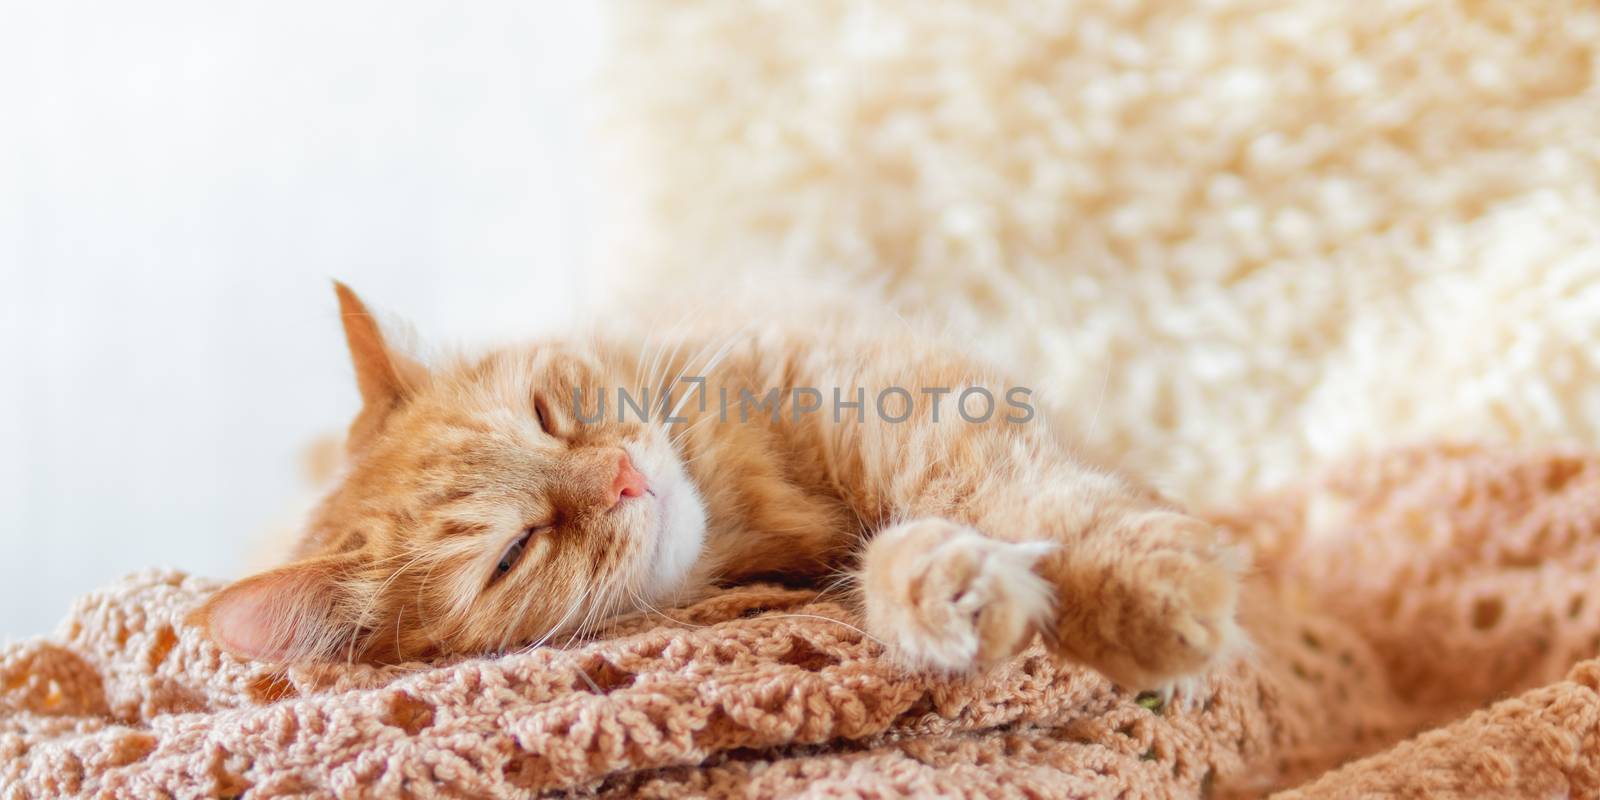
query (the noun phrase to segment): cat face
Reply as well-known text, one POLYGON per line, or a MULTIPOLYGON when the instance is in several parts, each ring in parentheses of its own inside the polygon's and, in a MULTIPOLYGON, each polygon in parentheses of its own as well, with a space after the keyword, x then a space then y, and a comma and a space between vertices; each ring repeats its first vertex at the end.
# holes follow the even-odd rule
POLYGON ((350 430, 346 473, 310 521, 294 564, 244 579, 214 596, 199 613, 215 641, 242 655, 268 660, 347 659, 392 661, 429 655, 499 651, 578 632, 618 611, 665 603, 684 586, 699 555, 705 532, 704 509, 665 428, 653 422, 580 419, 573 404, 575 389, 593 399, 600 388, 622 386, 633 369, 623 356, 577 344, 549 343, 500 351, 478 360, 430 370, 392 350, 358 298, 340 285, 341 308, 365 406, 350 430))

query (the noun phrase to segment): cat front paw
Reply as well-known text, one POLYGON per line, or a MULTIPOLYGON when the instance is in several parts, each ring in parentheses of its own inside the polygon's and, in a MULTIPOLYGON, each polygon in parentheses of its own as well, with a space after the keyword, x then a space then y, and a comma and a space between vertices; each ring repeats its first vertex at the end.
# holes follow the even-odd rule
POLYGON ((901 523, 875 536, 863 555, 861 579, 867 627, 908 667, 951 673, 965 673, 1011 657, 1027 646, 1036 632, 1049 628, 1056 596, 1051 584, 1034 572, 1034 563, 1057 546, 1047 542, 1010 543, 987 537, 969 527, 948 520, 933 518, 901 523))
POLYGON ((1192 684, 1212 666, 1248 649, 1247 638, 1235 620, 1241 577, 1248 559, 1242 551, 1217 543, 1208 522, 1175 512, 1154 512, 1129 521, 1127 536, 1169 543, 1164 547, 1140 553, 1113 565, 1108 580, 1096 581, 1097 591, 1082 608, 1063 609, 1059 634, 1063 649, 1089 663, 1125 688, 1167 690, 1192 684))

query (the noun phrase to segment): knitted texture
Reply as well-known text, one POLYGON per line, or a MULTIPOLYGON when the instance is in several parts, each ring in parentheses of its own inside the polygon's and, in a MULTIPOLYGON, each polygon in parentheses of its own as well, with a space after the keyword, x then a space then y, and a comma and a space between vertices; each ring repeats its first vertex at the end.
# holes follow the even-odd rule
POLYGON ((333 666, 279 670, 224 655, 181 620, 217 584, 171 572, 147 572, 83 599, 55 635, 0 649, 0 797, 278 795, 520 797, 548 791, 669 797, 715 794, 848 796, 905 794, 1159 797, 1257 795, 1296 785, 1300 797, 1394 794, 1439 797, 1592 794, 1600 788, 1600 662, 1577 663, 1600 650, 1600 600, 1590 591, 1600 550, 1600 456, 1434 446, 1356 461, 1217 519, 1257 551, 1258 570, 1244 596, 1244 620, 1257 648, 1179 703, 1134 698, 1090 672, 1032 650, 986 675, 963 680, 903 675, 856 626, 854 612, 842 602, 791 588, 752 586, 729 590, 690 608, 618 621, 595 640, 488 658, 389 667, 333 666))

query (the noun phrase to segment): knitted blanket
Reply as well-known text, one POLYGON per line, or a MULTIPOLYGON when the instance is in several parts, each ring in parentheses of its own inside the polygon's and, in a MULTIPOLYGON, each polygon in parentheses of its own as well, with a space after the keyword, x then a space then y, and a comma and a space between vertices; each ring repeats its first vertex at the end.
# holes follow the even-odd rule
POLYGON ((0 797, 82 796, 524 797, 550 792, 657 797, 739 795, 1141 797, 1259 795, 1291 787, 1290 796, 1592 796, 1600 791, 1600 661, 1600 600, 1589 600, 1600 549, 1600 456, 1434 446, 1355 461, 1216 519, 1258 552, 1242 613, 1257 647, 1249 659, 1219 672, 1185 704, 1129 695, 1090 671, 1053 660, 1037 648, 980 678, 941 679, 897 673, 840 600, 773 585, 735 588, 686 610, 620 620, 595 640, 452 663, 276 669, 225 655, 180 621, 217 583, 172 572, 145 572, 81 600, 56 634, 0 649, 0 797))

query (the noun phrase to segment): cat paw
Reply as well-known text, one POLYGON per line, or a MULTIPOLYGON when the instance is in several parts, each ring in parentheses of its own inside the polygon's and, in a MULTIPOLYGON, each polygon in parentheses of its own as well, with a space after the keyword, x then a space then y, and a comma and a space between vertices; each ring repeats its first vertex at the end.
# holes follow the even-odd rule
POLYGON ((1088 650, 1078 654, 1117 683, 1130 689, 1168 691, 1175 687, 1191 685, 1214 664, 1248 649, 1247 638, 1235 620, 1240 582, 1247 559, 1242 551, 1216 543, 1208 523, 1178 513, 1158 512, 1138 520, 1129 535, 1182 543, 1135 556, 1115 571, 1115 579, 1103 585, 1094 610, 1078 628, 1090 630, 1090 636, 1080 638, 1063 629, 1063 639, 1080 639, 1067 649, 1088 650))
POLYGON ((1021 651, 1052 617, 1055 594, 1051 584, 1034 572, 1034 562, 1057 546, 1047 542, 1009 543, 985 536, 970 528, 944 519, 924 519, 893 526, 874 538, 863 555, 861 580, 867 628, 890 648, 893 655, 911 668, 961 674, 1001 661, 1021 651))

